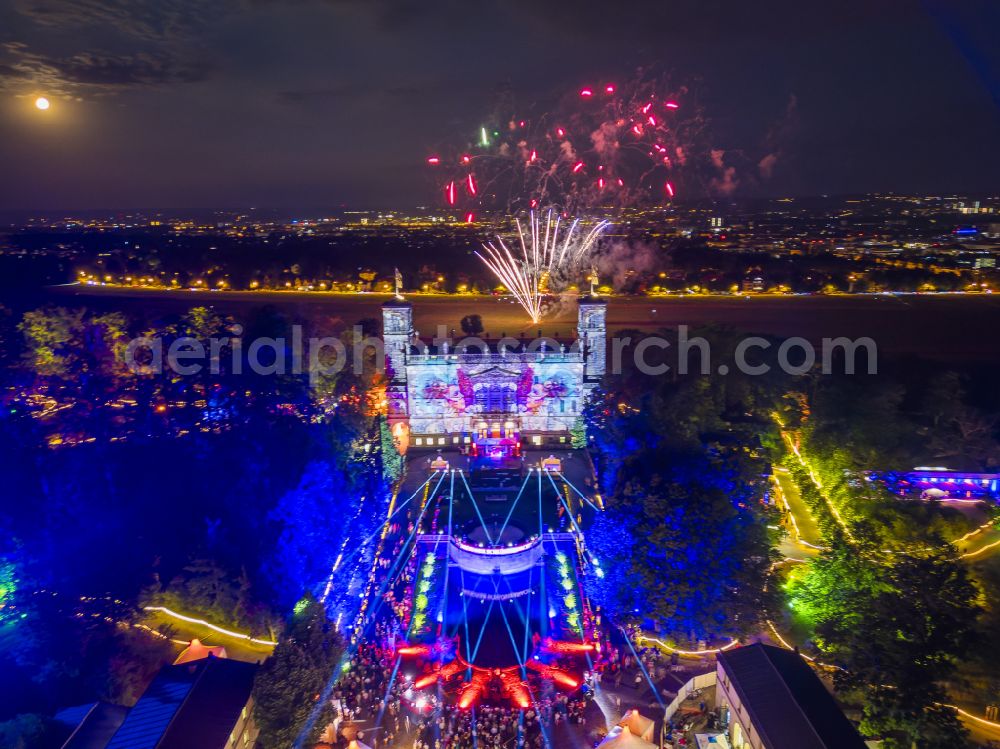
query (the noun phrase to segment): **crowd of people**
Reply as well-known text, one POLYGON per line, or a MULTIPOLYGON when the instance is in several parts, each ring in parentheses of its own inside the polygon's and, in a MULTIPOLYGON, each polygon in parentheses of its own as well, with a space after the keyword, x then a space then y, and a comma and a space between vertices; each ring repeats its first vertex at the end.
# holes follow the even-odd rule
POLYGON ((567 727, 584 725, 587 700, 581 696, 569 697, 564 694, 541 697, 536 704, 522 712, 511 705, 480 705, 472 709, 462 709, 453 705, 444 705, 420 722, 414 745, 414 749, 463 749, 474 746, 495 749, 502 747, 526 747, 537 749, 550 745, 563 745, 551 739, 567 727))
POLYGON ((339 725, 356 724, 360 740, 374 748, 411 746, 415 749, 462 749, 475 746, 490 749, 502 747, 542 747, 547 745, 546 737, 572 726, 584 727, 589 693, 587 689, 570 696, 539 680, 533 687, 533 705, 523 711, 509 703, 476 704, 467 708, 460 708, 451 700, 440 701, 432 694, 413 692, 413 676, 398 668, 394 641, 396 630, 387 620, 375 625, 375 636, 359 645, 349 667, 331 694, 339 725))
POLYGON ((564 745, 557 740, 572 735, 590 744, 598 737, 597 731, 604 727, 604 717, 592 703, 591 696, 599 689, 605 690, 613 715, 620 716, 631 707, 647 708, 657 700, 647 691, 651 686, 646 674, 654 679, 671 667, 668 658, 652 647, 636 652, 607 643, 595 668, 585 674, 585 685, 571 695, 529 674, 532 704, 524 710, 505 700, 482 700, 465 709, 457 706, 454 693, 440 700, 433 689, 415 691, 412 686, 416 675, 397 665, 398 625, 388 617, 375 624, 370 638, 360 643, 348 669, 331 694, 342 725, 353 723, 359 732, 359 740, 376 749, 399 747, 418 749, 448 749, 520 747, 531 749, 564 745))

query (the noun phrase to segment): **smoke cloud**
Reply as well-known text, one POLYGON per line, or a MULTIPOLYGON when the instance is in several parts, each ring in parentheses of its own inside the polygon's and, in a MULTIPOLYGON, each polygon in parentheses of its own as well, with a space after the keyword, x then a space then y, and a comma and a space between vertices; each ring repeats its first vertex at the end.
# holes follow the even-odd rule
POLYGON ((769 153, 761 159, 757 166, 762 179, 770 179, 773 174, 774 169, 778 161, 779 157, 778 153, 769 153))
POLYGON ((662 251, 658 245, 649 242, 617 240, 603 246, 593 259, 602 284, 610 283, 616 291, 628 290, 635 285, 645 276, 656 268, 661 259, 662 251))
POLYGON ((765 139, 765 147, 770 150, 758 163, 757 167, 760 178, 764 180, 770 179, 778 162, 784 158, 786 145, 793 136, 798 124, 797 99, 793 93, 789 98, 784 111, 781 116, 770 128, 765 139))

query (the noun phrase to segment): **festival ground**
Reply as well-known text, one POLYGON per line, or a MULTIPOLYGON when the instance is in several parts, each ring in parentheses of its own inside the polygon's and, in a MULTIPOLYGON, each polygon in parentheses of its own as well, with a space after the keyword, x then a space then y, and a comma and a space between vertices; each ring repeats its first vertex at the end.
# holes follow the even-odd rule
POLYGON ((638 651, 591 606, 585 594, 588 575, 603 574, 583 546, 583 535, 600 505, 590 461, 582 450, 532 451, 504 460, 477 459, 458 451, 412 453, 383 531, 354 658, 332 694, 343 720, 355 723, 363 741, 371 746, 484 747, 517 746, 590 747, 631 708, 655 719, 691 673, 705 670, 705 666, 671 666, 664 655, 655 650, 638 651))

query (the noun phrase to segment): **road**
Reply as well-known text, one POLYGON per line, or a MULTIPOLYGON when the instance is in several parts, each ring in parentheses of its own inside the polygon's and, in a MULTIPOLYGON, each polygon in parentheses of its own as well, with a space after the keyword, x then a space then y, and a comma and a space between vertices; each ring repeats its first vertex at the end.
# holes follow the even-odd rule
POLYGON ((962 721, 970 733, 970 738, 979 744, 991 741, 1000 742, 1000 723, 993 721, 989 721, 973 712, 976 708, 968 705, 964 709, 960 706, 950 705, 957 710, 962 721))
POLYGON ((958 508, 975 518, 976 523, 981 523, 976 530, 969 533, 954 542, 962 558, 972 563, 980 562, 1000 554, 1000 528, 995 523, 991 526, 986 525, 988 520, 984 513, 978 512, 974 514, 965 505, 958 508))

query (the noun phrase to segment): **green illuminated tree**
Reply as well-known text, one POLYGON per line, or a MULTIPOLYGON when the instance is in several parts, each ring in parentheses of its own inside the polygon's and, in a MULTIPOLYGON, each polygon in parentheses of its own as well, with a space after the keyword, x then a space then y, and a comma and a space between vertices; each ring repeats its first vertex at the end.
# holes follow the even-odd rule
POLYGON ((220 315, 208 308, 200 306, 190 309, 183 319, 184 326, 190 335, 201 340, 205 340, 225 333, 227 323, 220 315))
POLYGON ((26 362, 31 371, 40 376, 69 377, 78 362, 80 353, 78 349, 84 327, 84 310, 69 310, 65 308, 46 308, 25 312, 18 328, 24 336, 26 347, 26 362))
POLYGON ((395 482, 402 473, 403 459, 396 445, 387 422, 383 416, 379 421, 381 455, 383 474, 389 482, 395 482))
POLYGON ((834 676, 838 688, 861 699, 863 710, 862 730, 868 735, 884 737, 887 748, 898 749, 961 745, 965 732, 954 711, 939 707, 948 700, 942 683, 954 674, 957 663, 967 655, 978 610, 975 589, 964 566, 945 548, 921 554, 883 554, 873 540, 861 538, 856 546, 839 545, 812 562, 806 575, 790 586, 790 603, 795 614, 814 627, 815 639, 827 661, 831 658, 844 669, 834 676))
POLYGON ((17 580, 15 574, 15 568, 13 563, 0 556, 0 624, 4 623, 5 620, 13 616, 14 609, 15 595, 17 591, 17 580))

